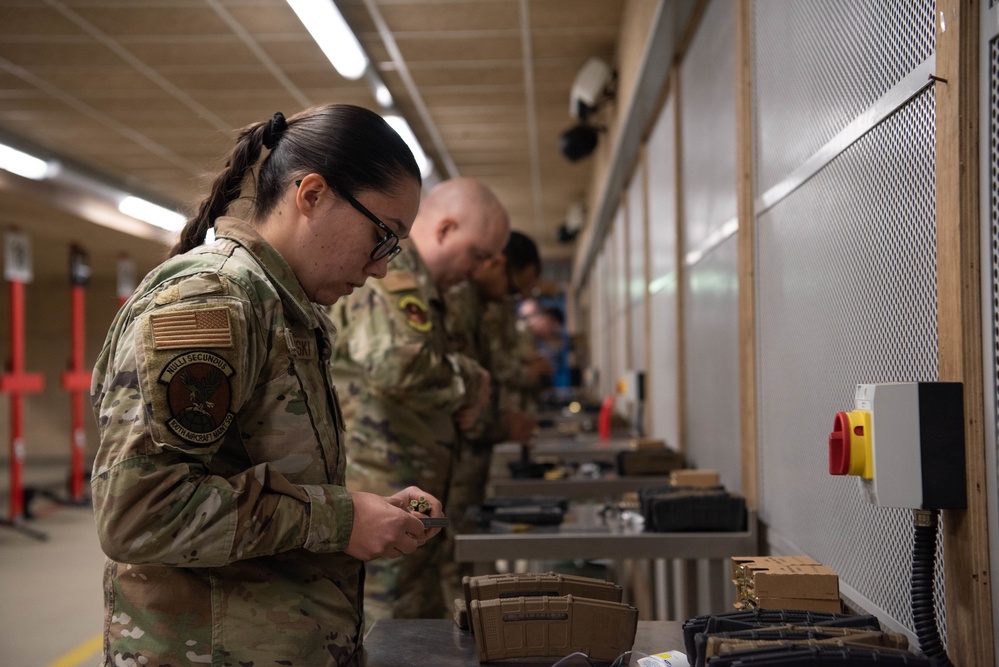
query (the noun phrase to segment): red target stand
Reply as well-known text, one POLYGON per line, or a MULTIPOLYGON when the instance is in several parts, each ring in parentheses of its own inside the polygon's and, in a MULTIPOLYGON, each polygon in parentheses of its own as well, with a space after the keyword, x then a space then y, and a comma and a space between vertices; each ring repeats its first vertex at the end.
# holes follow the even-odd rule
POLYGON ((61 377, 61 387, 70 394, 71 414, 71 457, 66 504, 77 505, 87 504, 84 494, 84 462, 86 438, 84 397, 89 395, 91 380, 91 373, 85 365, 85 291, 91 272, 86 252, 80 246, 73 244, 70 249, 71 321, 71 355, 68 369, 61 377))
POLYGON ((26 394, 40 393, 45 386, 42 374, 29 374, 25 372, 25 354, 24 287, 32 278, 30 239, 24 233, 10 228, 4 234, 4 277, 9 282, 10 300, 10 354, 6 373, 0 375, 0 392, 10 395, 10 502, 8 520, 0 521, 0 525, 11 527, 37 539, 46 539, 48 535, 25 526, 25 498, 23 482, 23 474, 25 455, 24 430, 24 398, 26 394))

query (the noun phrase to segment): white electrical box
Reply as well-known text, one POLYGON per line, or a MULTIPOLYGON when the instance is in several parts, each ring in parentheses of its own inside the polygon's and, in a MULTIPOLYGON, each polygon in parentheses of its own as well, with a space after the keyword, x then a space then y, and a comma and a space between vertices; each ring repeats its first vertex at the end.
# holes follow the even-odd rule
POLYGON ((854 411, 837 413, 829 440, 829 472, 835 475, 855 475, 869 500, 875 505, 919 509, 962 509, 966 507, 966 483, 964 439, 963 390, 961 383, 932 382, 857 384, 854 411))
POLYGON ((629 370, 618 380, 617 387, 617 393, 626 403, 633 404, 644 402, 645 398, 645 375, 643 371, 637 370, 629 370))

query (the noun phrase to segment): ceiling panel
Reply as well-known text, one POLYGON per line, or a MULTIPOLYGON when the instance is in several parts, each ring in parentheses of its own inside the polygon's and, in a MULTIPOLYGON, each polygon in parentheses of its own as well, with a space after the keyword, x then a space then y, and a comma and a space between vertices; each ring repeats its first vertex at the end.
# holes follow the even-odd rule
POLYGON ((189 4, 164 2, 158 3, 78 3, 64 2, 62 10, 64 14, 78 19, 116 39, 129 36, 180 37, 207 35, 228 35, 232 32, 206 3, 189 4))
POLYGON ((75 24, 63 16, 57 11, 36 0, 25 0, 20 2, 5 1, 4 21, 0 25, 0 35, 16 37, 73 37, 78 35, 80 29, 75 24))
POLYGON ((467 61, 473 62, 498 60, 503 61, 514 61, 520 58, 522 53, 522 44, 519 33, 511 31, 503 36, 488 34, 468 34, 464 32, 450 36, 435 34, 423 37, 418 34, 398 37, 396 41, 405 60, 417 63, 423 62, 448 63, 467 61))
POLYGON ((619 1, 595 2, 579 2, 575 0, 530 0, 529 5, 532 28, 537 32, 548 28, 565 29, 577 29, 596 26, 606 30, 613 30, 616 37, 624 3, 619 1))
POLYGON ((454 32, 508 30, 519 32, 520 24, 520 0, 468 0, 447 3, 446 11, 428 11, 428 2, 380 3, 382 13, 390 29, 395 33, 404 35, 415 32, 454 32))
POLYGON ((119 57, 100 44, 92 40, 70 41, 54 41, 39 37, 38 41, 28 42, 22 39, 12 39, 0 41, 0 57, 12 64, 32 71, 47 67, 58 67, 74 63, 86 63, 88 67, 99 69, 119 64, 119 57))
MULTIPOLYGON (((31 75, 58 91, 72 90, 74 96, 104 92, 127 93, 153 85, 145 75, 119 60, 107 65, 95 66, 85 61, 68 61, 45 67, 32 63, 29 68, 31 75)), ((18 79, 24 85, 36 90, 42 91, 33 80, 18 79)))

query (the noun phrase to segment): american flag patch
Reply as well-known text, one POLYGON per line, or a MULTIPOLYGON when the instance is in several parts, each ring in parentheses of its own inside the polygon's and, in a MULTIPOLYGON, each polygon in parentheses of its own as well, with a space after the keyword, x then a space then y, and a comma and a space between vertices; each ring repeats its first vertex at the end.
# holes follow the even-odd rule
POLYGON ((193 347, 232 347, 232 335, 228 313, 225 308, 166 313, 152 315, 151 320, 155 349, 167 349, 193 347))

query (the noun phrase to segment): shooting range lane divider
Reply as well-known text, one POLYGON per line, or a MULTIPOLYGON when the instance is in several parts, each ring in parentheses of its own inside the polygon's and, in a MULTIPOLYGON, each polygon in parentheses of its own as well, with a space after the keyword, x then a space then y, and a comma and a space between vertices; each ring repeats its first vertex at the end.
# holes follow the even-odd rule
POLYGON ((19 231, 11 229, 5 232, 4 245, 4 275, 9 284, 10 298, 10 353, 7 372, 0 376, 0 393, 10 394, 10 497, 9 518, 6 524, 38 539, 46 539, 46 534, 24 527, 24 510, 23 473, 25 454, 24 431, 24 395, 42 392, 44 385, 42 374, 29 374, 25 372, 25 323, 24 318, 25 302, 24 287, 32 278, 30 255, 30 242, 27 236, 19 231))
POLYGON ((86 436, 84 417, 84 397, 90 393, 91 373, 85 362, 85 291, 91 273, 87 255, 83 248, 74 244, 70 249, 71 321, 71 353, 68 370, 61 375, 61 387, 70 394, 71 414, 71 459, 68 489, 68 503, 76 505, 84 504, 84 460, 86 436))

